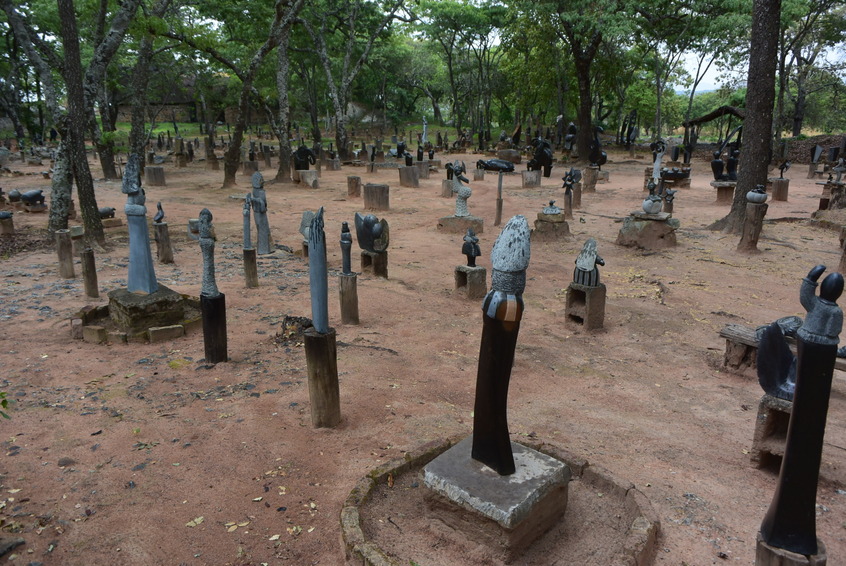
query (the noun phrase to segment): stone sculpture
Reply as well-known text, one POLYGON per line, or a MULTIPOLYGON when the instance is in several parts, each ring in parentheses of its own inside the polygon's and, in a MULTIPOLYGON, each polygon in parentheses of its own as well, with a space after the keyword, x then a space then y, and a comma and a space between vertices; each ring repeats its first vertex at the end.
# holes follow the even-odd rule
POLYGON ((389 228, 386 219, 379 220, 374 214, 368 214, 364 216, 356 212, 355 217, 356 237, 361 249, 373 253, 379 253, 387 250, 389 243, 389 228))
POLYGON ((597 287, 600 283, 600 278, 599 271, 597 266, 605 266, 605 261, 597 254, 597 246, 596 242, 593 238, 589 238, 585 243, 580 253, 575 261, 576 266, 574 271, 573 282, 580 285, 591 287, 597 287))
POLYGON ((28 205, 44 204, 45 200, 42 189, 34 189, 20 194, 20 200, 28 205))
POLYGON ((602 145, 599 136, 604 130, 601 126, 594 126, 594 137, 590 144, 588 156, 591 166, 595 166, 601 169, 601 166, 607 162, 607 156, 606 152, 602 150, 602 145))
POLYGON ((266 194, 263 188, 264 182, 263 175, 259 172, 254 172, 251 178, 252 188, 251 204, 254 212, 255 222, 257 229, 257 254, 267 254, 271 253, 270 242, 270 231, 269 222, 267 218, 267 207, 266 194))
POLYGON ((316 331, 321 334, 329 333, 328 312, 328 278, 326 258, 326 249, 323 214, 323 206, 312 216, 308 230, 309 262, 309 276, 312 312, 312 323, 316 331))
POLYGON ((21 195, 20 191, 16 189, 13 189, 9 191, 8 196, 9 202, 19 202, 21 199, 21 195))
MULTIPOLYGON (((514 172, 514 164, 511 162, 506 160, 493 158, 489 160, 478 160, 476 165, 477 169, 501 172, 514 172)), ((448 167, 452 168, 448 163, 448 167)))
POLYGON ((312 211, 307 210, 303 212, 299 229, 299 233, 303 236, 304 243, 307 243, 310 237, 309 232, 314 218, 316 213, 312 211))
POLYGON ((98 210, 98 214, 101 219, 114 218, 116 209, 113 207, 100 207, 98 210))
POLYGON ((561 214, 561 209, 555 205, 555 200, 550 200, 547 206, 543 208, 542 212, 548 215, 561 214))
POLYGON ((836 178, 835 176, 834 183, 840 184, 842 175, 845 170, 846 172, 846 163, 844 162, 844 158, 840 157, 838 160, 836 165, 831 170, 836 173, 836 178))
POLYGON ((352 237, 347 221, 342 222, 342 227, 340 241, 340 245, 342 252, 342 275, 354 275, 351 269, 351 259, 352 237))
POLYGON ((294 153, 294 158, 295 170, 309 170, 311 165, 316 164, 316 157, 313 150, 304 145, 300 145, 294 153))
POLYGON ((250 193, 246 193, 244 200, 244 203, 242 211, 243 219, 243 249, 252 249, 251 234, 251 219, 250 221, 252 201, 250 193))
POLYGON ((480 246, 478 245, 479 239, 472 228, 468 228, 467 232, 463 238, 462 252, 467 258, 467 266, 472 267, 476 267, 476 257, 481 256, 480 246))
MULTIPOLYGON (((818 554, 819 548, 816 533, 816 495, 831 385, 843 315, 836 302, 843 290, 844 283, 843 276, 836 272, 829 274, 820 285, 820 295, 816 295, 817 280, 827 268, 822 265, 813 267, 803 280, 800 291, 800 302, 807 312, 804 322, 797 332, 796 382, 786 444, 776 491, 760 528, 759 552, 769 550, 760 543, 809 557, 818 554)), ((815 559, 807 563, 817 563, 815 559)))
POLYGON ((532 141, 532 145, 535 149, 532 159, 528 161, 527 165, 528 171, 543 170, 543 176, 548 178, 551 172, 553 157, 551 145, 546 139, 538 138, 532 141))
POLYGON ((576 141, 578 131, 574 123, 571 121, 568 125, 566 134, 564 138, 564 149, 569 152, 572 150, 576 141))
POLYGON ((522 298, 530 256, 530 230, 526 218, 520 215, 512 218, 505 226, 495 242, 491 253, 492 273, 492 287, 483 301, 483 328, 479 355, 474 412, 473 439, 471 457, 488 466, 501 475, 510 475, 516 472, 507 423, 507 396, 517 338, 524 306, 522 298))
POLYGON ((125 168, 122 185, 122 192, 128 196, 125 206, 129 233, 129 262, 127 286, 128 291, 133 293, 152 294, 158 289, 153 263, 148 227, 146 217, 145 194, 140 181, 140 158, 139 154, 131 153, 128 158, 125 168))
POLYGON ((726 162, 726 174, 727 180, 732 181, 737 181, 737 173, 738 159, 740 152, 735 149, 731 151, 729 156, 726 162))
POLYGON ((162 206, 161 201, 157 202, 157 213, 154 215, 153 220, 154 223, 161 223, 163 220, 165 215, 162 206))
POLYGON ((466 172, 465 164, 460 161, 455 161, 452 166, 453 176, 453 183, 452 190, 455 195, 456 193, 455 212, 454 216, 459 217, 463 217, 470 216, 467 201, 472 194, 472 190, 461 182, 468 183, 469 179, 462 174, 466 172))
POLYGON ((221 294, 217 286, 215 276, 214 254, 215 246, 215 236, 212 221, 213 217, 211 212, 207 208, 203 208, 199 214, 199 244, 201 249, 203 260, 203 268, 202 277, 201 294, 207 297, 212 298, 219 296, 221 294))
POLYGON ((713 158, 711 162, 711 167, 714 178, 714 180, 719 181, 727 180, 727 176, 724 175, 725 164, 721 158, 721 151, 717 150, 713 152, 713 158))
POLYGON ((780 174, 780 179, 783 179, 785 171, 789 170, 791 166, 791 162, 790 160, 786 160, 780 164, 778 168, 779 168, 780 174))

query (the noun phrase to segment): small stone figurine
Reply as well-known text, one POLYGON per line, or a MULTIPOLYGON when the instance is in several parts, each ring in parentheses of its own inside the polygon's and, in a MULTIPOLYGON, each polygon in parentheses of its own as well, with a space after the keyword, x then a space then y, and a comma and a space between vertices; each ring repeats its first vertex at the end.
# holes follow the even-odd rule
POLYGON ((352 275, 354 274, 351 269, 351 259, 352 237, 348 224, 345 220, 342 224, 340 243, 342 254, 342 275, 352 275))
POLYGON ((467 258, 467 267, 476 267, 476 257, 481 256, 480 246, 478 245, 479 239, 472 228, 468 228, 466 234, 463 238, 462 252, 467 258))
POLYGON ((214 259, 215 239, 214 230, 212 224, 213 215, 207 208, 203 208, 199 214, 199 242, 203 258, 203 266, 201 294, 209 298, 214 298, 221 294, 216 284, 214 259))
POLYGON ((153 220, 154 223, 161 223, 163 220, 165 215, 162 206, 162 205, 161 201, 157 202, 157 213, 154 215, 153 220))
POLYGON ((597 254, 597 246, 596 242, 593 238, 589 238, 585 243, 575 262, 576 266, 574 271, 573 280, 575 284, 591 287, 599 286, 600 282, 599 270, 597 266, 605 266, 605 261, 597 254))
POLYGON ((264 182, 263 175, 259 172, 254 172, 251 178, 252 188, 251 204, 253 208, 254 216, 257 229, 257 254, 267 254, 271 253, 270 244, 270 231, 269 222, 267 216, 267 208, 266 193, 263 188, 264 182))
POLYGON ((455 213, 455 217, 463 217, 470 216, 467 201, 472 194, 472 190, 461 182, 469 183, 469 179, 462 174, 466 172, 465 164, 461 161, 455 161, 452 168, 453 174, 453 184, 452 191, 456 194, 455 213))
POLYGON ((388 224, 385 219, 379 220, 374 214, 368 214, 363 216, 359 213, 355 213, 355 225, 357 233, 357 239, 361 249, 373 253, 379 253, 387 250, 389 242, 389 233, 388 224))
POLYGON ((555 205, 556 200, 550 200, 548 206, 544 207, 542 213, 549 215, 561 214, 561 209, 555 205))
POLYGON ((780 164, 778 168, 780 172, 780 179, 784 179, 784 175, 785 171, 789 170, 791 166, 791 160, 787 160, 780 164))
POLYGON ((243 216, 243 249, 252 249, 251 234, 251 226, 250 221, 252 201, 250 193, 246 193, 242 212, 243 216))

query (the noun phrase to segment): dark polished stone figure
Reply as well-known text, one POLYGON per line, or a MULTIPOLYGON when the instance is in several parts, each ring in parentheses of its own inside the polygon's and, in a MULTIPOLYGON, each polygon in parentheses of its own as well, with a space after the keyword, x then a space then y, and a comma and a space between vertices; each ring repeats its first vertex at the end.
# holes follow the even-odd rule
POLYGON ((511 162, 506 160, 494 158, 489 160, 478 160, 476 165, 477 169, 481 169, 491 171, 514 172, 514 164, 511 162))
POLYGON ((553 157, 551 145, 548 141, 542 138, 537 138, 532 141, 532 145, 535 149, 532 159, 527 164, 527 169, 531 171, 536 170, 543 170, 544 177, 549 177, 551 172, 553 157))
POLYGON ((295 170, 309 170, 310 166, 316 163, 315 153, 311 149, 304 145, 300 145, 298 149, 294 153, 295 170))
POLYGON ((590 144, 588 157, 591 165, 599 167, 601 170, 601 166, 607 162, 607 156, 606 152, 602 150, 602 146, 599 134, 603 132, 603 128, 599 126, 594 126, 594 137, 590 144))
POLYGON ((463 238, 462 253, 467 257, 467 266, 472 267, 476 267, 476 258, 481 254, 480 247, 478 244, 479 240, 472 228, 468 228, 467 232, 463 238))

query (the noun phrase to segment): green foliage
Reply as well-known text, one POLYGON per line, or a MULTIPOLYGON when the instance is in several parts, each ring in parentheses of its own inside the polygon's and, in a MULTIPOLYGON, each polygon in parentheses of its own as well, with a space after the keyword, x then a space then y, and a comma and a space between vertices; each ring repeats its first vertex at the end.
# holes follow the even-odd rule
POLYGON ((0 391, 0 417, 7 419, 10 419, 10 416, 5 412, 8 408, 9 402, 7 398, 7 393, 4 391, 0 391))

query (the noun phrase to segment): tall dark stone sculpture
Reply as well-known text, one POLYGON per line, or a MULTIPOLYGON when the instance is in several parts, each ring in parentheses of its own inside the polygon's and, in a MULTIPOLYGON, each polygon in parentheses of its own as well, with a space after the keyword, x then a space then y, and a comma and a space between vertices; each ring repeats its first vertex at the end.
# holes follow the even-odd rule
POLYGON ((215 237, 212 225, 212 213, 205 207, 199 214, 199 244, 202 252, 203 262, 202 284, 200 298, 204 339, 204 350, 206 362, 211 364, 228 361, 228 356, 225 301, 225 295, 219 291, 216 283, 214 259, 215 237))
POLYGON ((820 549, 816 535, 816 495, 833 371, 843 319, 842 311, 835 302, 842 293, 844 282, 842 275, 835 272, 828 275, 820 286, 820 295, 816 295, 817 281, 826 268, 821 264, 811 270, 803 280, 800 292, 800 302, 807 312, 804 323, 797 332, 797 372, 793 404, 778 484, 773 499, 760 527, 760 539, 767 545, 807 556, 816 555, 820 549))
POLYGON ((527 168, 529 171, 538 170, 543 170, 543 176, 548 178, 551 172, 553 157, 551 145, 548 141, 542 138, 537 138, 531 142, 535 149, 532 159, 528 161, 527 168))
POLYGON ((310 165, 314 165, 316 161, 315 153, 311 149, 304 145, 300 145, 298 149, 294 153, 294 162, 296 170, 310 170, 310 165))
POLYGON ((599 134, 603 132, 603 128, 599 126, 594 126, 594 137, 590 144, 588 157, 591 165, 601 168, 601 166, 607 162, 607 156, 606 152, 602 150, 602 146, 599 134))
POLYGON ((524 307, 522 298, 530 256, 530 230, 526 218, 520 215, 512 218, 505 226, 495 242, 491 252, 492 274, 492 288, 483 301, 483 328, 480 348, 475 397, 472 458, 488 466, 501 475, 514 474, 515 467, 507 423, 507 396, 517 338, 524 307))
POLYGON ((140 182, 140 156, 132 152, 128 158, 123 177, 122 192, 127 195, 125 210, 129 231, 129 264, 127 284, 127 290, 132 293, 151 294, 158 290, 158 285, 155 274, 150 244, 149 232, 146 217, 145 194, 140 182))

